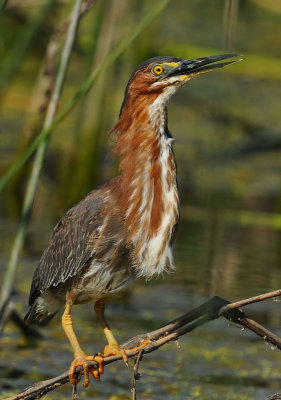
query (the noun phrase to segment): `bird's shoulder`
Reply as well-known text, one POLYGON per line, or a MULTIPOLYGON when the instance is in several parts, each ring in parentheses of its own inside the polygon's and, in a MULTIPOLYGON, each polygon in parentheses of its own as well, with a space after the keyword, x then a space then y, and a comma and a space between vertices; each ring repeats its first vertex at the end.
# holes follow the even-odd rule
POLYGON ((52 235, 52 239, 60 235, 66 239, 68 233, 72 235, 79 234, 80 239, 94 230, 99 229, 104 224, 104 220, 110 217, 114 218, 118 216, 119 210, 118 203, 114 194, 114 190, 111 187, 115 185, 116 177, 105 184, 87 194, 87 195, 71 207, 58 222, 53 231, 52 235))

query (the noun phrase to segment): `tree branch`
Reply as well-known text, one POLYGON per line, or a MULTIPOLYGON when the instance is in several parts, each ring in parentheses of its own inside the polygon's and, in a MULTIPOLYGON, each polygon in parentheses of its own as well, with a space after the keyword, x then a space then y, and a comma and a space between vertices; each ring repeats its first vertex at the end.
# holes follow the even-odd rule
MULTIPOLYGON (((198 307, 180 316, 166 325, 158 329, 148 333, 136 336, 130 339, 121 346, 128 351, 128 357, 134 357, 138 355, 138 360, 134 367, 136 372, 140 360, 140 356, 152 352, 167 343, 174 340, 211 320, 217 319, 222 316, 228 320, 238 324, 252 331, 263 339, 281 350, 281 339, 270 331, 265 328, 254 320, 248 318, 245 313, 237 309, 241 304, 244 305, 250 304, 278 296, 281 292, 281 290, 267 293, 237 302, 231 303, 221 298, 216 296, 212 298, 198 307), (148 339, 152 341, 142 349, 140 355, 138 350, 134 351, 129 351, 129 349, 139 346, 148 339)), ((36 383, 17 395, 4 400, 27 400, 38 399, 48 392, 68 382, 68 371, 54 378, 36 383)), ((122 356, 113 356, 104 358, 104 364, 106 365, 116 361, 122 359, 122 356)), ((77 377, 84 373, 81 367, 76 367, 77 377)), ((98 368, 98 363, 91 361, 88 366, 98 368)))
POLYGON ((230 303, 224 307, 223 308, 221 311, 222 314, 226 312, 228 309, 233 308, 231 309, 242 307, 242 306, 258 302, 263 301, 267 299, 276 297, 281 295, 281 289, 259 295, 249 298, 242 300, 236 302, 230 303))
POLYGON ((135 362, 133 370, 132 388, 131 390, 132 394, 132 400, 136 400, 137 398, 136 393, 136 381, 140 378, 140 374, 138 372, 139 365, 142 357, 143 349, 140 349, 140 350, 135 360, 135 362))

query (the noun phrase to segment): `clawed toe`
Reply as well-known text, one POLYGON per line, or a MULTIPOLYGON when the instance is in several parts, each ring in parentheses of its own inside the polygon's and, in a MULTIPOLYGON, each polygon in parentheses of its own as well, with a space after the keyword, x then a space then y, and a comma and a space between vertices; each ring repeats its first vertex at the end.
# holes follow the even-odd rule
POLYGON ((118 344, 110 344, 105 346, 103 355, 101 356, 103 357, 107 357, 112 356, 121 355, 126 365, 128 366, 128 357, 125 350, 121 348, 118 344))
POLYGON ((153 342, 149 339, 146 339, 142 344, 134 348, 128 349, 126 351, 127 353, 139 351, 140 350, 147 346, 149 344, 153 342))
POLYGON ((85 356, 80 355, 73 360, 70 366, 69 373, 68 372, 69 378, 69 380, 71 384, 78 384, 80 381, 80 377, 78 378, 74 375, 76 375, 76 369, 79 365, 83 367, 84 375, 84 381, 83 385, 84 387, 88 387, 89 383, 89 373, 93 376, 95 380, 100 380, 100 376, 104 371, 104 362, 102 357, 85 356), (96 370, 96 366, 91 367, 89 366, 88 361, 96 361, 99 365, 99 366, 96 370))
POLYGON ((75 369, 79 366, 82 366, 84 374, 84 381, 83 386, 88 387, 90 381, 89 377, 90 373, 98 382, 100 379, 100 375, 102 375, 104 371, 104 358, 118 355, 122 357, 127 367, 128 367, 128 357, 127 353, 134 352, 141 349, 151 342, 150 340, 146 340, 143 344, 138 347, 131 349, 125 350, 120 347, 117 343, 109 344, 105 346, 103 354, 99 353, 95 356, 86 356, 83 352, 78 354, 71 363, 68 375, 70 383, 77 385, 80 381, 80 375, 79 377, 75 369), (97 363, 98 367, 89 365, 88 361, 93 361, 97 363))

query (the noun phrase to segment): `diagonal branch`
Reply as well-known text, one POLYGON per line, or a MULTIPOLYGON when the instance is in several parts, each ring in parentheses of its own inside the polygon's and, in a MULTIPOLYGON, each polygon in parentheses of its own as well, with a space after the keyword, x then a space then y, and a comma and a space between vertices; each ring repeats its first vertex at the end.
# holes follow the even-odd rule
MULTIPOLYGON (((281 339, 270 331, 265 328, 254 320, 248 318, 245 313, 232 306, 234 305, 241 304, 245 305, 253 303, 261 300, 261 296, 263 296, 263 300, 277 296, 275 291, 259 296, 253 302, 253 298, 242 300, 236 303, 231 303, 226 300, 216 296, 212 298, 198 307, 186 313, 158 329, 148 333, 136 336, 130 339, 121 346, 125 349, 129 349, 139 346, 147 339, 152 341, 142 349, 141 356, 154 351, 167 343, 175 340, 181 336, 210 321, 218 318, 222 316, 228 320, 236 323, 250 330, 281 350, 281 339)), ((36 383, 17 395, 4 400, 27 400, 38 399, 48 392, 68 382, 68 372, 54 378, 36 383)), ((122 356, 112 356, 104 358, 104 364, 106 365, 116 361, 122 359, 122 356)), ((128 351, 128 357, 140 356, 139 351, 128 351)), ((77 376, 84 374, 81 367, 76 368, 77 376)), ((91 361, 88 366, 98 368, 98 363, 91 361)))
POLYGON ((259 295, 249 298, 245 299, 235 302, 227 304, 221 311, 222 314, 226 312, 227 310, 241 307, 245 305, 246 305, 263 301, 267 299, 273 298, 281 295, 281 289, 279 289, 277 290, 259 295))

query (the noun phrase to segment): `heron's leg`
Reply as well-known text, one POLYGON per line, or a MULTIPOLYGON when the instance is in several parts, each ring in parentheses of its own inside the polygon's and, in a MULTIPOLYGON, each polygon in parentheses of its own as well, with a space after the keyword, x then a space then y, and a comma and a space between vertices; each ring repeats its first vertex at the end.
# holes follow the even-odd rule
POLYGON ((105 304, 105 300, 101 299, 96 302, 94 308, 104 332, 109 345, 105 346, 105 347, 103 356, 122 355, 124 361, 127 365, 128 357, 126 353, 133 351, 136 351, 144 347, 152 341, 147 340, 139 346, 135 348, 126 350, 126 351, 120 347, 112 332, 106 319, 104 315, 105 304))
POLYGON ((62 317, 62 325, 65 332, 71 344, 73 351, 74 355, 74 359, 70 366, 69 373, 69 377, 70 383, 75 384, 79 383, 79 380, 74 378, 75 371, 76 367, 80 365, 83 366, 84 372, 84 387, 87 387, 89 383, 89 374, 90 372, 95 379, 99 380, 100 375, 103 371, 103 361, 101 357, 87 356, 81 348, 73 329, 73 323, 71 315, 71 311, 73 303, 75 299, 72 292, 68 290, 66 297, 66 303, 65 310, 62 317), (94 369, 90 369, 87 361, 97 361, 100 365, 98 370, 94 369))
POLYGON ((106 300, 102 299, 96 302, 94 308, 99 320, 103 330, 108 343, 109 344, 105 346, 103 356, 122 355, 124 361, 127 363, 128 359, 126 352, 122 349, 121 349, 110 328, 108 322, 107 323, 104 313, 105 305, 105 301, 106 300))

